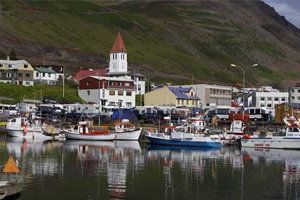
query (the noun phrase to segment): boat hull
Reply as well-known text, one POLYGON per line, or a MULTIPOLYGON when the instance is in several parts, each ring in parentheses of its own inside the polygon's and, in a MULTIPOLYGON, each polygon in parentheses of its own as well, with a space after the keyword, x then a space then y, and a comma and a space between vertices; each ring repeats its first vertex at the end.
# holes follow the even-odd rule
POLYGON ((118 140, 139 140, 139 138, 141 134, 142 129, 137 129, 137 130, 122 132, 115 132, 115 139, 118 140))
POLYGON ((258 138, 242 139, 241 142, 242 147, 263 148, 267 148, 282 149, 300 149, 300 137, 299 139, 276 136, 273 137, 267 138, 258 138))
POLYGON ((115 139, 115 135, 114 134, 100 135, 92 135, 78 134, 67 132, 65 132, 65 135, 66 139, 75 140, 82 140, 99 141, 110 141, 115 139))
POLYGON ((207 148, 216 148, 221 147, 221 143, 220 142, 206 141, 199 141, 185 140, 167 139, 155 137, 147 135, 145 136, 148 143, 153 144, 159 145, 176 146, 194 147, 207 148))
POLYGON ((14 137, 16 137, 28 139, 42 139, 49 140, 63 138, 63 137, 59 135, 53 136, 43 134, 43 133, 42 129, 38 130, 38 129, 31 128, 30 127, 26 133, 23 131, 23 128, 17 128, 9 127, 5 129, 7 130, 9 136, 14 137))

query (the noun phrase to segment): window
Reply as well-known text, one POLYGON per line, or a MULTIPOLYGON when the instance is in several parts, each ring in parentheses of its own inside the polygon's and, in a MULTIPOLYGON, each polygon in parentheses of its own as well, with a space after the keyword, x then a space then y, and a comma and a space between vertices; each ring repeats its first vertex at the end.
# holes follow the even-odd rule
POLYGON ((22 77, 22 73, 20 73, 19 72, 18 77, 22 77))
POLYGON ((118 96, 123 96, 123 91, 118 91, 118 96))
POLYGON ((282 96, 281 101, 285 101, 286 99, 287 98, 283 97, 282 96))
POLYGON ((131 107, 132 105, 132 103, 130 102, 126 102, 126 107, 131 107))
POLYGON ((86 84, 86 86, 89 86, 90 85, 90 81, 87 81, 86 84))
POLYGON ((272 97, 268 97, 267 100, 270 101, 272 100, 272 97))
POLYGON ((267 107, 270 108, 272 107, 272 104, 267 104, 267 107))
POLYGON ((90 91, 88 89, 87 94, 89 97, 90 95, 90 91))
POLYGON ((30 78, 30 73, 26 73, 26 77, 29 78, 30 78))
POLYGON ((260 100, 263 101, 265 100, 265 97, 261 97, 260 100))
POLYGON ((300 100, 300 96, 299 97, 298 95, 297 100, 300 100))
POLYGON ((48 73, 48 77, 51 77, 51 75, 52 74, 48 73))
POLYGON ((0 64, 0 68, 3 67, 3 64, 0 64))
POLYGON ((24 64, 24 68, 28 68, 28 65, 26 64, 24 64))
POLYGON ((125 85, 126 86, 130 86, 130 83, 126 82, 125 85))
POLYGON ((131 96, 132 94, 132 92, 128 91, 126 92, 126 96, 131 96))
POLYGON ((117 59, 117 54, 115 54, 115 59, 117 59))
POLYGON ((260 107, 265 107, 265 105, 264 104, 260 104, 260 107))
POLYGON ((36 77, 39 77, 39 73, 37 71, 36 73, 36 77))
POLYGON ((115 95, 115 91, 111 90, 109 91, 109 95, 115 95))
POLYGON ((276 97, 275 96, 274 101, 279 101, 279 99, 280 98, 276 97))
POLYGON ((290 98, 293 100, 296 98, 293 96, 290 98))
POLYGON ((180 104, 180 100, 177 99, 177 104, 180 104))
POLYGON ((45 77, 45 73, 43 73, 43 77, 45 77))
POLYGON ((30 82, 26 82, 26 85, 30 85, 30 82))

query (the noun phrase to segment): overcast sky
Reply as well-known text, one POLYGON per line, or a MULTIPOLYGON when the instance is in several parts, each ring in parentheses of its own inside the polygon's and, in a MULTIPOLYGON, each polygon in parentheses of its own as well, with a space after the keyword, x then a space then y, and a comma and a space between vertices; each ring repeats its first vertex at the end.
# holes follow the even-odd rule
POLYGON ((290 22, 296 26, 300 28, 300 0, 262 0, 271 6, 275 8, 275 9, 279 14, 283 16, 290 22))

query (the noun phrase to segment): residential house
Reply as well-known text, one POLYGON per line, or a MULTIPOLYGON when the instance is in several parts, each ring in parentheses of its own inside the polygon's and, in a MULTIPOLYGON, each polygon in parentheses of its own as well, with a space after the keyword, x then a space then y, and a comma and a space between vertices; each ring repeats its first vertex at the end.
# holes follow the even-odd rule
POLYGON ((53 70, 56 74, 56 78, 55 78, 57 82, 59 79, 62 79, 64 75, 64 68, 63 66, 55 65, 39 65, 34 67, 43 68, 47 68, 53 70))
POLYGON ((0 60, 0 82, 8 83, 12 83, 20 85, 28 86, 32 86, 34 84, 33 79, 33 74, 34 70, 32 66, 25 60, 9 60, 9 58, 6 60, 0 60))
POLYGON ((103 112, 108 112, 115 108, 121 107, 122 108, 131 108, 135 107, 135 97, 134 84, 133 80, 119 77, 95 76, 90 76, 80 80, 79 84, 78 93, 81 98, 85 101, 89 103, 95 103, 100 105, 100 110, 105 111, 103 112))
POLYGON ((45 83, 49 85, 55 85, 57 81, 56 76, 56 72, 53 70, 49 68, 39 67, 35 67, 34 74, 34 81, 36 82, 45 83))
POLYGON ((195 91, 194 88, 190 87, 170 86, 164 86, 164 87, 156 89, 156 90, 149 92, 145 94, 144 102, 145 106, 167 106, 186 107, 199 107, 200 105, 200 100, 195 91))

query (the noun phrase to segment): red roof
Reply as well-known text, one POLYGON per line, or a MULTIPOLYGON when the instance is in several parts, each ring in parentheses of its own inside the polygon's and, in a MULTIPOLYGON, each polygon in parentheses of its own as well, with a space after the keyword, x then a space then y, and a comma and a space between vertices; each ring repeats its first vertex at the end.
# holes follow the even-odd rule
POLYGON ((124 44, 120 33, 118 33, 115 40, 111 50, 111 53, 113 53, 126 52, 126 49, 124 44))
POLYGON ((106 69, 82 69, 80 70, 75 74, 74 79, 75 80, 79 82, 81 80, 87 77, 92 76, 106 76, 107 72, 106 69))

